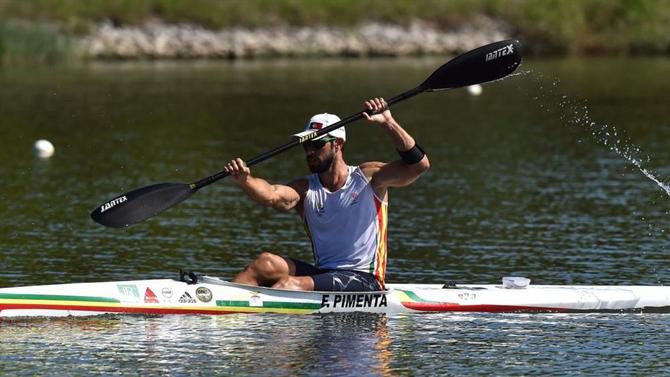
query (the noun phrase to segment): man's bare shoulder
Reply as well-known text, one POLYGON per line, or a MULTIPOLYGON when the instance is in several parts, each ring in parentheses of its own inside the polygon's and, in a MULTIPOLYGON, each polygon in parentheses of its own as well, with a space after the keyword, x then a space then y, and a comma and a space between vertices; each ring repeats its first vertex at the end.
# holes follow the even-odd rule
POLYGON ((372 178, 380 169, 386 165, 386 163, 378 161, 369 161, 371 162, 366 162, 359 165, 359 167, 363 173, 367 178, 372 178))

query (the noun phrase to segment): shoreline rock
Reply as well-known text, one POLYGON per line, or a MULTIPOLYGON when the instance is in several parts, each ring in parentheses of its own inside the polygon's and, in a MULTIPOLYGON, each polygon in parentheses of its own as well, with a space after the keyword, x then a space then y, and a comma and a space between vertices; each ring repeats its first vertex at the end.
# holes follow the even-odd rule
POLYGON ((168 59, 244 59, 260 57, 324 57, 345 56, 352 57, 437 55, 461 53, 491 42, 510 38, 512 34, 511 28, 501 21, 479 16, 465 24, 445 30, 426 22, 416 21, 407 26, 375 23, 366 23, 353 28, 340 28, 320 26, 310 27, 293 27, 247 28, 237 27, 220 30, 208 30, 198 25, 186 24, 173 25, 156 22, 150 22, 140 26, 129 26, 117 27, 109 23, 101 23, 91 34, 75 41, 78 53, 85 58, 101 60, 168 59))

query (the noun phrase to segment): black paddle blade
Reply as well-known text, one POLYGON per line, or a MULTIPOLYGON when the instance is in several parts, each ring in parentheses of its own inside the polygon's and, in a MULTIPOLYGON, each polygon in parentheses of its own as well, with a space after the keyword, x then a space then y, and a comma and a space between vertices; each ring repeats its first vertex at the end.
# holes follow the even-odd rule
POLYGON ((445 89, 462 87, 500 79, 513 72, 521 63, 522 58, 521 43, 517 40, 505 40, 480 47, 452 59, 439 68, 419 86, 426 91, 435 91, 445 89))
POLYGON ((191 196, 196 190, 191 185, 176 183, 161 183, 137 189, 113 199, 101 205, 90 214, 93 220, 105 226, 117 228, 125 227, 145 220, 159 213, 176 205, 191 196))

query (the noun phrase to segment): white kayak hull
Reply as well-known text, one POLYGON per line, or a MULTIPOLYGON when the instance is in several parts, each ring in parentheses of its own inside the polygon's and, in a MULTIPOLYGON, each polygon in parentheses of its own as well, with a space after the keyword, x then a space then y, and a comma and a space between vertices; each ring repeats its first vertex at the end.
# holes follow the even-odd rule
POLYGON ((4 288, 0 288, 0 317, 43 317, 88 316, 106 314, 142 314, 147 315, 192 314, 269 313, 302 314, 341 312, 399 313, 446 312, 618 312, 629 311, 670 312, 670 287, 658 286, 566 286, 532 285, 522 288, 506 288, 501 285, 455 285, 447 287, 435 284, 388 284, 386 292, 316 292, 294 291, 241 285, 210 277, 202 277, 198 283, 192 284, 177 280, 165 279, 65 284, 4 288))

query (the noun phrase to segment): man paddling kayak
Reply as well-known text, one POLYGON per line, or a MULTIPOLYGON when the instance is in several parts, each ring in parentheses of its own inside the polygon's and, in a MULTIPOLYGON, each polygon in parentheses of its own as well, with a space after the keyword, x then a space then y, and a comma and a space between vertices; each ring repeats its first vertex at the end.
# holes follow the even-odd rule
MULTIPOLYGON (((261 178, 252 176, 250 170, 240 158, 230 161, 224 168, 249 197, 261 204, 283 212, 295 209, 303 221, 312 243, 316 265, 264 251, 234 278, 233 282, 287 289, 327 291, 376 291, 384 288, 387 252, 387 188, 407 186, 415 180, 431 166, 428 157, 415 141, 394 119, 383 98, 374 98, 365 102, 366 108, 375 115, 364 114, 367 120, 380 126, 390 137, 402 159, 389 163, 367 162, 357 166, 348 166, 343 157, 343 147, 346 141, 346 132, 344 126, 303 144, 311 175, 296 179, 286 185, 272 184, 261 178)), ((336 115, 324 113, 313 116, 305 127, 305 131, 321 129, 340 120, 336 115)))

